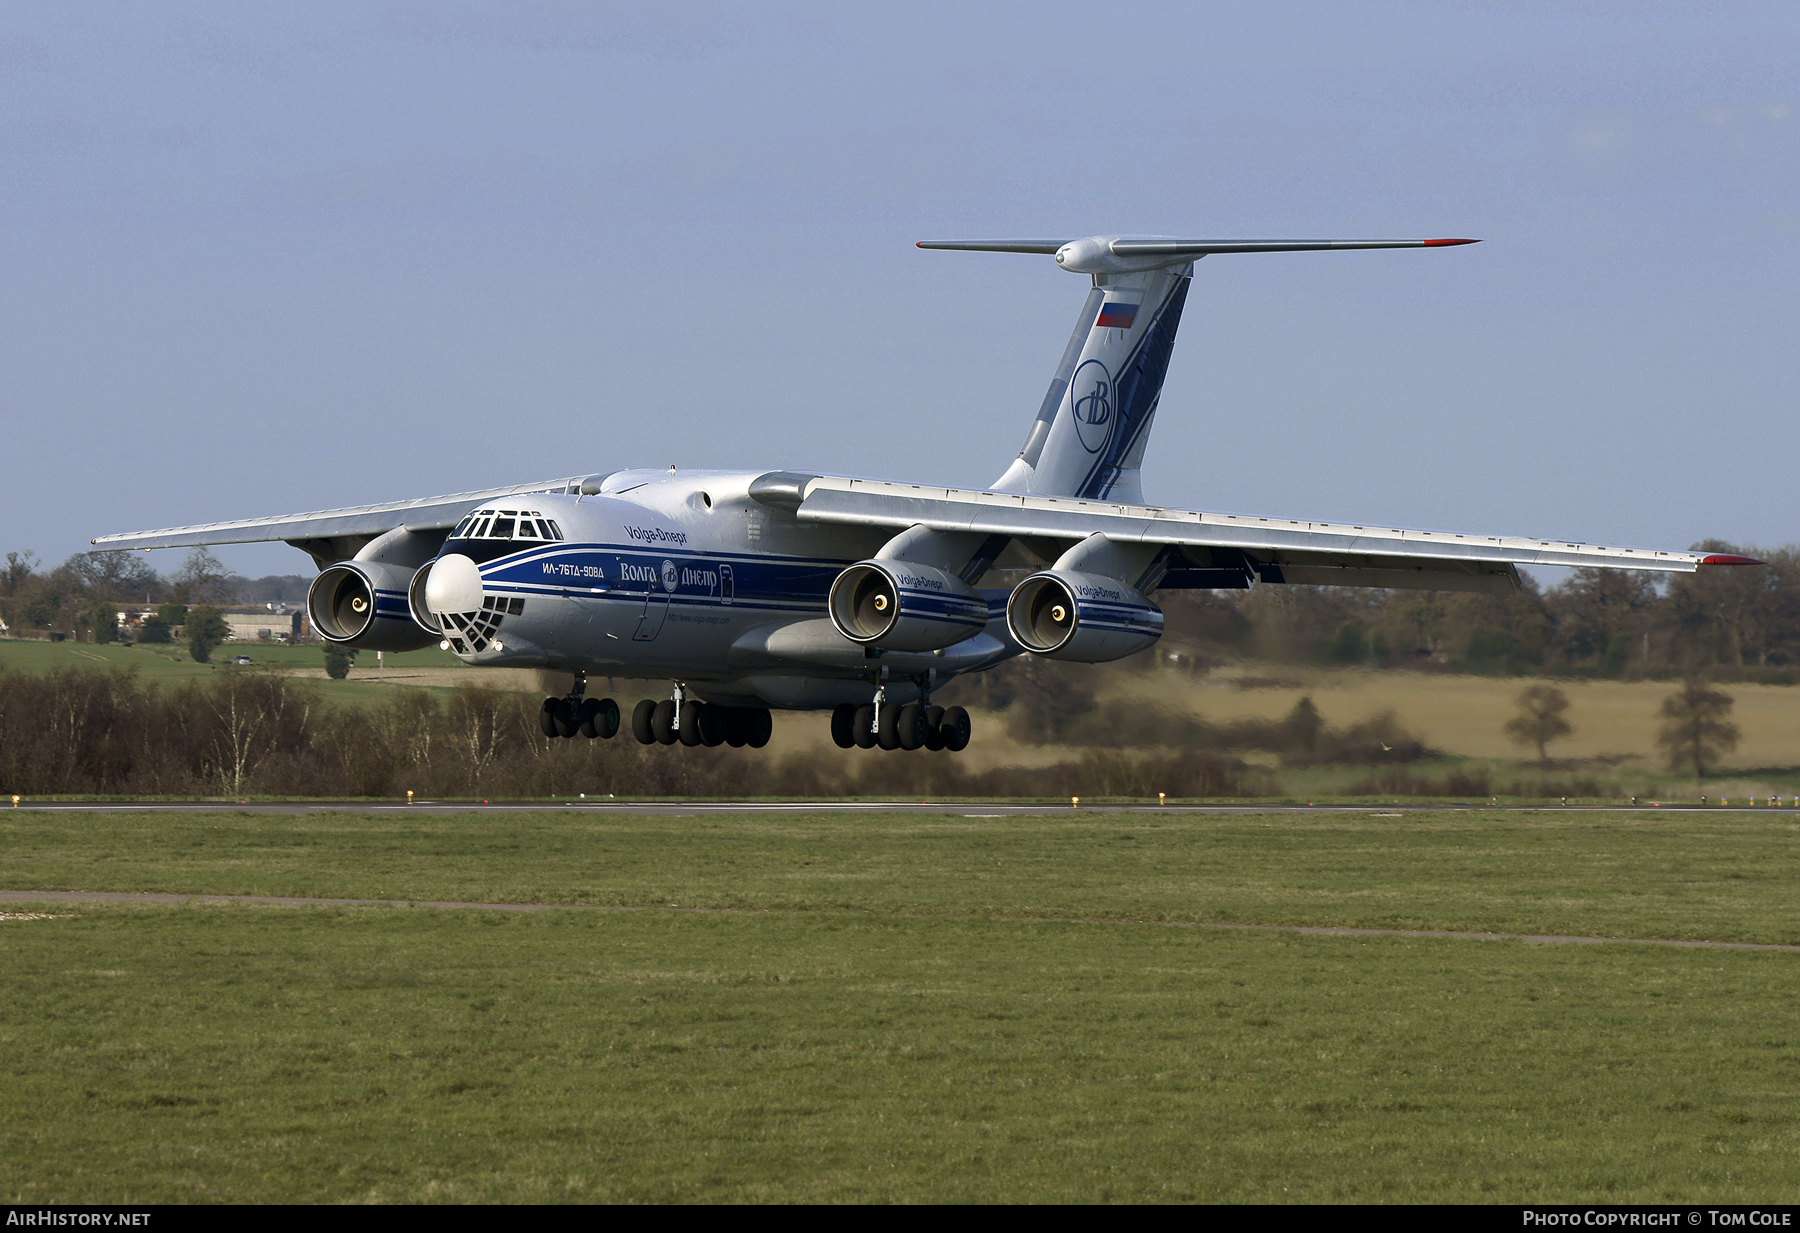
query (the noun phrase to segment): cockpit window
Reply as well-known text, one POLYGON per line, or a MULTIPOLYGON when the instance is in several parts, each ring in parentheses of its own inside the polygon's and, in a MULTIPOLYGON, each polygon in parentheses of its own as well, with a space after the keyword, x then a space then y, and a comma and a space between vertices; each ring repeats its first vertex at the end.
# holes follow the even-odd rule
POLYGON ((565 538, 560 527, 555 521, 543 518, 540 511, 483 510, 465 517, 450 534, 449 539, 520 539, 561 541, 565 538))

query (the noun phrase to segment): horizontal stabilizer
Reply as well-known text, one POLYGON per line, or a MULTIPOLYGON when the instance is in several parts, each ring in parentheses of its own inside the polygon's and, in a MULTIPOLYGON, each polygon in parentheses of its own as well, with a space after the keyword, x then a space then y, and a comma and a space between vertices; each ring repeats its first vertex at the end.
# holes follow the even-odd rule
POLYGON ((1071 240, 1058 240, 1025 239, 1021 240, 987 240, 919 241, 916 246, 923 249, 1000 252, 1052 255, 1071 240))
POLYGON ((1065 240, 1037 239, 1001 239, 918 241, 916 246, 923 249, 1021 253, 1053 256, 1060 267, 1071 272, 1103 274, 1146 270, 1190 262, 1212 254, 1264 253, 1448 247, 1476 243, 1475 239, 1457 238, 1419 239, 1196 239, 1149 236, 1098 236, 1065 240))

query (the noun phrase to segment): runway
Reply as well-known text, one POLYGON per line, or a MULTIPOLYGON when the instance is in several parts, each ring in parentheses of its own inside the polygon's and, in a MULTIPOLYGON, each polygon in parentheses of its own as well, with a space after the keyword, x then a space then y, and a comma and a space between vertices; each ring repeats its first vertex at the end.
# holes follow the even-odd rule
POLYGON ((297 801, 20 801, 15 809, 45 812, 249 813, 279 815, 356 812, 375 814, 419 813, 428 815, 581 812, 599 815, 654 816, 783 813, 945 814, 972 817, 1042 816, 1063 813, 1147 813, 1237 815, 1315 813, 1328 812, 1390 817, 1419 812, 1463 812, 1750 813, 1793 816, 1800 813, 1794 806, 1756 806, 1647 803, 1612 805, 1494 805, 1476 802, 1443 804, 1158 804, 1154 802, 1055 803, 920 802, 740 801, 634 801, 606 798, 519 802, 319 800, 297 801))

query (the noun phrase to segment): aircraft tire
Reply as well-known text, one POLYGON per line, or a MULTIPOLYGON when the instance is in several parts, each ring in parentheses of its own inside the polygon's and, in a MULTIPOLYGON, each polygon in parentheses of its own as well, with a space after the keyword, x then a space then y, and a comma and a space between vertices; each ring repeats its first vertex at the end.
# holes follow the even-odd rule
POLYGON ((589 739, 609 739, 618 732, 620 724, 620 714, 618 706, 611 698, 591 699, 583 700, 580 709, 580 734, 589 739))
POLYGON ((544 735, 549 738, 558 738, 558 733, 556 727, 554 714, 555 708, 559 700, 553 697, 545 699, 540 711, 540 726, 544 735))
POLYGON ((574 704, 567 699, 557 699, 553 715, 557 735, 565 739, 574 737, 579 730, 582 719, 574 704))
POLYGON ((703 740, 703 731, 699 720, 706 708, 705 704, 691 701, 682 706, 681 727, 678 732, 678 739, 683 746, 694 747, 701 745, 703 740))
POLYGON ((767 708, 749 708, 747 743, 750 747, 760 749, 767 745, 772 735, 772 714, 767 708))
POLYGON ((875 734, 871 731, 874 713, 873 705, 865 704, 856 708, 853 715, 852 730, 853 742, 857 747, 866 749, 874 747, 877 742, 875 734))
POLYGON ((893 750, 901 747, 899 732, 899 714, 901 707, 897 704, 889 703, 882 706, 879 719, 877 742, 883 750, 893 750))
POLYGON ((920 703, 908 703, 900 708, 897 724, 897 732, 900 749, 909 751, 919 749, 925 742, 925 718, 920 703))
POLYGON ((748 711, 744 708, 730 707, 723 710, 723 728, 725 743, 731 748, 740 748, 747 744, 749 735, 748 711))
POLYGON ((656 743, 663 745, 674 745, 679 738, 673 727, 675 705, 672 699, 665 699, 654 704, 655 708, 652 714, 651 725, 656 743))
POLYGON ((857 709, 855 705, 846 703, 834 708, 830 721, 830 730, 834 744, 843 749, 848 749, 855 746, 853 726, 857 709))
POLYGON ((696 727, 700 739, 700 743, 708 747, 717 747, 725 742, 730 708, 713 704, 707 704, 697 710, 696 727))
POLYGON ((640 744, 647 745, 657 743, 653 723, 653 716, 657 703, 652 700, 646 699, 640 701, 634 709, 632 721, 633 735, 640 744))
POLYGON ((931 751, 941 751, 946 748, 941 728, 944 715, 944 708, 936 706, 925 708, 925 717, 926 721, 924 741, 924 748, 931 751))
POLYGON ((948 708, 945 712, 940 731, 944 741, 945 748, 953 752, 959 752, 968 746, 972 733, 972 725, 967 711, 961 706, 948 708))

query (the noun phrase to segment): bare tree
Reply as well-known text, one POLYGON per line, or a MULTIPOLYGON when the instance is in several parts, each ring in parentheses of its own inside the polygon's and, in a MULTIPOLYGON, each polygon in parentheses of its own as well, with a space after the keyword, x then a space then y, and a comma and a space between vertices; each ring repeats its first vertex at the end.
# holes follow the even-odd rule
POLYGON ((192 605, 215 605, 232 601, 227 575, 221 562, 204 547, 195 547, 172 578, 172 590, 180 602, 192 605))
POLYGON ((1504 732, 1518 745, 1536 745, 1539 764, 1548 764, 1546 744, 1572 734, 1574 727, 1563 717, 1570 701, 1560 689, 1540 682, 1523 690, 1516 700, 1521 713, 1504 724, 1504 732))
POLYGON ((66 563, 80 578, 94 600, 101 601, 117 600, 144 593, 158 584, 157 575, 140 554, 125 550, 98 550, 71 556, 66 563))
POLYGON ((1709 763, 1715 764, 1720 755, 1736 747, 1740 738, 1740 729, 1726 718, 1734 703, 1733 697, 1691 678, 1681 691, 1666 698, 1660 711, 1665 720, 1657 739, 1668 755, 1672 770, 1692 765, 1697 778, 1703 777, 1709 763))
POLYGON ((13 552, 6 553, 6 564, 0 571, 0 595, 10 596, 16 593, 23 582, 32 575, 39 561, 35 553, 28 551, 23 553, 13 552))

